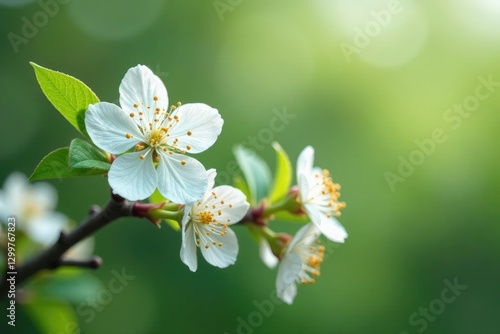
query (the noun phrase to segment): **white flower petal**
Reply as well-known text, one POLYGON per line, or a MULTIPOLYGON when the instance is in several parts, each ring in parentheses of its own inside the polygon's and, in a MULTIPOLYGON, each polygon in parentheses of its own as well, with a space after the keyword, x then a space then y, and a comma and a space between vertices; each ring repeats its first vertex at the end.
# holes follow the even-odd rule
POLYGON ((0 208, 0 217, 6 221, 9 216, 22 214, 23 204, 23 198, 30 185, 25 175, 18 172, 14 172, 6 179, 3 186, 2 195, 0 199, 1 203, 0 208))
POLYGON ((316 206, 309 204, 305 204, 304 206, 308 215, 311 220, 319 229, 324 236, 330 240, 336 242, 343 244, 348 235, 346 231, 342 225, 333 217, 328 218, 325 214, 319 211, 316 206))
POLYGON ((129 69, 125 75, 120 85, 119 91, 120 93, 120 104, 123 109, 128 112, 136 112, 139 110, 145 113, 144 114, 147 125, 153 118, 153 114, 157 106, 167 112, 169 107, 168 95, 167 90, 162 82, 147 66, 141 65, 137 65, 137 66, 129 69), (139 105, 139 109, 133 107, 135 103, 139 105), (155 102, 154 100, 155 95, 159 99, 155 102))
POLYGON ((214 188, 203 197, 203 204, 211 208, 214 213, 215 218, 223 223, 228 223, 229 225, 237 223, 246 215, 250 206, 246 199, 246 197, 240 190, 230 186, 225 185, 214 188), (212 196, 215 192, 216 197, 212 196))
POLYGON ((174 153, 169 154, 159 149, 160 160, 157 167, 158 171, 158 189, 161 194, 168 199, 176 203, 181 204, 191 203, 201 199, 206 192, 208 187, 208 178, 207 173, 202 164, 195 159, 184 155, 174 153), (185 162, 184 166, 181 161, 185 162))
POLYGON ((278 297, 283 300, 286 304, 290 305, 292 304, 297 293, 297 288, 296 284, 290 284, 287 289, 280 291, 282 292, 277 293, 278 297))
POLYGON ((174 111, 171 116, 178 116, 179 120, 172 128, 170 135, 170 140, 178 139, 177 147, 183 151, 188 145, 192 148, 187 152, 194 153, 203 152, 214 144, 222 130, 223 121, 217 110, 205 104, 199 103, 187 104, 181 106, 174 111))
POLYGON ((306 203, 309 195, 309 181, 306 175, 304 174, 300 174, 298 177, 299 194, 301 202, 304 203, 306 203))
POLYGON ((52 244, 57 241, 61 231, 68 226, 68 218, 64 215, 60 213, 55 212, 51 212, 44 215, 36 218, 29 222, 29 224, 25 230, 26 234, 32 239, 41 244, 46 245, 52 244))
POLYGON ((229 228, 226 229, 227 233, 223 236, 221 236, 215 233, 211 233, 210 237, 217 245, 210 243, 206 249, 202 240, 201 249, 202 254, 207 262, 214 266, 221 268, 225 268, 235 263, 237 258, 238 250, 238 244, 236 236, 234 232, 229 228), (222 246, 219 246, 219 243, 222 243, 222 246))
POLYGON ((299 255, 293 252, 287 252, 282 259, 278 271, 276 281, 276 289, 278 297, 285 301, 287 304, 291 304, 296 294, 296 288, 295 283, 297 279, 302 268, 302 263, 301 259, 299 255))
POLYGON ((259 242, 259 249, 260 257, 261 259, 268 268, 273 269, 277 265, 279 261, 278 259, 273 253, 270 246, 268 241, 264 238, 261 238, 259 242))
POLYGON ((319 237, 320 231, 316 224, 312 223, 308 223, 300 228, 298 232, 294 236, 288 247, 288 250, 292 250, 302 245, 307 244, 307 248, 310 243, 315 241, 319 237))
POLYGON ((193 223, 188 223, 189 217, 190 207, 185 207, 185 213, 184 218, 187 217, 187 221, 185 223, 185 219, 183 219, 182 228, 182 244, 180 252, 181 261, 186 264, 193 273, 197 270, 197 247, 195 241, 196 237, 193 225, 193 223))
POLYGON ((55 209, 57 204, 58 196, 56 189, 49 183, 42 182, 40 183, 36 183, 31 186, 30 196, 32 201, 34 202, 33 204, 38 206, 41 210, 46 211, 51 211, 55 209))
POLYGON ((119 154, 126 151, 145 139, 136 124, 127 113, 122 110, 117 106, 113 104, 105 102, 101 102, 90 106, 85 115, 85 121, 87 132, 96 146, 112 154, 119 154), (133 136, 127 139, 127 134, 133 136))
POLYGON ((124 154, 116 159, 112 164, 108 175, 109 183, 115 193, 131 201, 141 200, 150 196, 154 191, 157 185, 158 180, 158 176, 153 163, 152 156, 152 150, 143 151, 124 154), (144 159, 140 159, 140 155, 144 155, 144 159))
POLYGON ((215 184, 215 179, 217 174, 216 169, 212 169, 214 168, 207 170, 208 184, 208 190, 206 191, 211 191, 213 188, 215 184))
POLYGON ((306 146, 300 154, 297 160, 297 182, 299 182, 300 176, 301 174, 310 175, 312 171, 314 160, 314 151, 313 147, 309 146, 306 146))

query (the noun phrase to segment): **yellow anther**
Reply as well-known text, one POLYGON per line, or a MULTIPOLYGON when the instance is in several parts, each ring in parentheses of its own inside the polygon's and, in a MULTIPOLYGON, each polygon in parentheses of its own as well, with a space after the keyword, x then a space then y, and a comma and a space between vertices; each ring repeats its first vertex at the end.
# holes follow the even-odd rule
POLYGON ((153 99, 154 101, 158 101, 158 97, 156 96, 154 96, 153 99))
POLYGON ((144 155, 140 155, 139 158, 142 160, 144 160, 145 156, 144 155))
POLYGON ((132 111, 129 115, 132 119, 135 115, 132 111))
POLYGON ((139 106, 136 102, 133 106, 134 108, 138 108, 139 106))
POLYGON ((187 145, 186 148, 187 150, 191 150, 192 147, 189 145, 187 145))
POLYGON ((222 215, 222 211, 220 210, 218 210, 218 214, 219 216, 222 215))
POLYGON ((199 218, 199 221, 203 224, 210 224, 212 221, 213 217, 212 213, 208 211, 205 211, 198 214, 199 218))
POLYGON ((184 160, 182 160, 181 163, 181 165, 184 165, 182 166, 186 165, 186 161, 184 160))
POLYGON ((217 245, 220 247, 224 244, 221 242, 217 245))
POLYGON ((127 139, 129 139, 133 137, 134 136, 129 133, 128 133, 125 135, 127 139))
POLYGON ((205 248, 208 249, 209 247, 208 243, 207 245, 206 243, 205 248))
POLYGON ((181 107, 180 106, 183 104, 181 102, 177 102, 177 106, 181 107))
POLYGON ((179 119, 178 115, 174 115, 174 117, 173 118, 177 121, 179 121, 179 119))
POLYGON ((139 144, 138 143, 135 147, 137 151, 139 151, 145 148, 143 147, 145 146, 143 146, 139 144))
POLYGON ((192 132, 191 131, 187 131, 187 135, 190 136, 192 135, 192 132))
POLYGON ((223 205, 225 203, 223 199, 220 203, 223 205))

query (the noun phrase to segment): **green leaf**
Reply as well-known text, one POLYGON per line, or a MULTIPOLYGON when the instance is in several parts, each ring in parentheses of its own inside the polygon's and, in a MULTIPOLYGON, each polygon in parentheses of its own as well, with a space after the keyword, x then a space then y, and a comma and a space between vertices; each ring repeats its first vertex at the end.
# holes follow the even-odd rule
POLYGON ((79 329, 78 324, 78 319, 73 308, 67 303, 62 301, 42 298, 33 298, 30 302, 24 305, 29 315, 38 329, 40 333, 73 333, 79 329))
POLYGON ((260 200, 268 194, 271 181, 271 175, 268 165, 256 153, 240 145, 236 145, 233 150, 233 152, 240 167, 244 175, 250 191, 250 201, 254 204, 258 203, 260 200))
POLYGON ((99 100, 93 91, 81 81, 73 77, 66 74, 48 69, 31 62, 31 64, 34 68, 37 80, 44 94, 57 110, 81 133, 88 137, 85 127, 85 113, 90 104, 94 104, 99 102, 99 100))
POLYGON ((68 166, 69 162, 69 147, 60 148, 50 153, 42 159, 29 179, 31 181, 39 180, 43 179, 64 178, 83 176, 100 175, 105 173, 105 171, 98 169, 91 169, 71 168, 68 166))
POLYGON ((276 152, 277 160, 277 164, 275 177, 273 185, 269 195, 269 203, 275 203, 279 201, 284 198, 287 194, 292 180, 292 166, 287 154, 283 149, 277 142, 273 142, 272 145, 276 152))
POLYGON ((111 165, 108 158, 107 154, 92 144, 83 140, 77 138, 71 141, 69 152, 69 167, 72 168, 100 169, 101 170, 108 171, 111 165))

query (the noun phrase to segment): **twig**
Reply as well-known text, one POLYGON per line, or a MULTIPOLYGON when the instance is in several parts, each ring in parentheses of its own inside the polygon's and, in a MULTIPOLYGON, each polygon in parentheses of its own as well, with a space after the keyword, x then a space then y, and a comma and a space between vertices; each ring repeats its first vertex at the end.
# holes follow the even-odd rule
MULTIPOLYGON (((50 270, 55 269, 61 266, 75 266, 95 268, 99 267, 102 261, 99 257, 92 258, 87 261, 76 261, 63 258, 63 254, 74 245, 92 234, 109 223, 121 217, 132 216, 132 210, 134 203, 128 201, 116 195, 112 195, 111 199, 104 208, 100 210, 93 208, 88 218, 69 233, 61 232, 59 239, 56 243, 16 268, 16 285, 21 283, 38 272, 44 270, 50 270)), ((5 277, 0 283, 0 289, 1 297, 5 297, 9 285, 5 277)))

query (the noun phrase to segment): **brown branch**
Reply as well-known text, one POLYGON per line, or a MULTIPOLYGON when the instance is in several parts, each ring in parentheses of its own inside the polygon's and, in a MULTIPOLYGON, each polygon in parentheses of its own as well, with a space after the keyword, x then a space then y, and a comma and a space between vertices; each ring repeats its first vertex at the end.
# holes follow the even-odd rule
MULTIPOLYGON (((62 266, 75 266, 97 268, 103 261, 98 257, 91 258, 87 261, 74 261, 63 258, 63 254, 70 248, 82 240, 88 237, 109 223, 121 217, 132 216, 133 207, 134 203, 128 201, 116 195, 112 195, 112 197, 105 207, 101 210, 94 207, 88 218, 69 233, 61 232, 59 239, 56 243, 16 268, 16 286, 42 270, 52 270, 62 266)), ((6 281, 7 273, 4 278, 0 283, 0 296, 5 296, 10 283, 6 281)), ((6 273, 10 271, 7 268, 6 273)))

